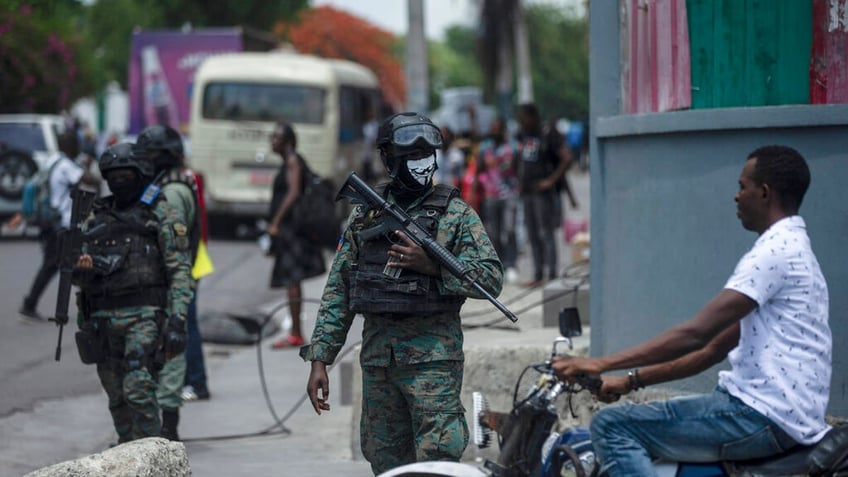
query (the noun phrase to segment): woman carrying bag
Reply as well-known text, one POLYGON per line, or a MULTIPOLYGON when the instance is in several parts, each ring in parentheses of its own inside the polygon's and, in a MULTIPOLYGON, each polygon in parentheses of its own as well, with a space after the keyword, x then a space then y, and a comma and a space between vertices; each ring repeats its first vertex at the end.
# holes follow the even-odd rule
POLYGON ((273 191, 270 212, 271 220, 267 231, 272 240, 271 253, 274 257, 270 288, 286 288, 287 292, 292 324, 289 335, 272 343, 272 349, 296 348, 304 343, 301 327, 302 294, 301 281, 323 274, 326 270, 320 247, 302 238, 295 229, 293 219, 293 210, 303 190, 303 177, 306 166, 303 158, 296 151, 297 139, 291 124, 279 120, 271 137, 271 149, 282 157, 283 163, 273 182, 273 191))

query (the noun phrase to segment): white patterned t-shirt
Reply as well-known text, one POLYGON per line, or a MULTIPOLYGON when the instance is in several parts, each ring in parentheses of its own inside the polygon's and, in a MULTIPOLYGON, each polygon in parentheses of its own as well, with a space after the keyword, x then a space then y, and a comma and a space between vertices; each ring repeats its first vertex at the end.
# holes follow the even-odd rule
POLYGON ((758 307, 740 321, 740 342, 728 355, 732 370, 719 372, 719 384, 731 394, 770 419, 798 442, 804 444, 816 443, 830 428, 824 421, 829 395, 831 372, 831 334, 828 322, 829 300, 827 286, 809 241, 804 220, 796 215, 777 221, 758 238, 751 250, 741 258, 725 287, 743 294, 757 302, 758 307))

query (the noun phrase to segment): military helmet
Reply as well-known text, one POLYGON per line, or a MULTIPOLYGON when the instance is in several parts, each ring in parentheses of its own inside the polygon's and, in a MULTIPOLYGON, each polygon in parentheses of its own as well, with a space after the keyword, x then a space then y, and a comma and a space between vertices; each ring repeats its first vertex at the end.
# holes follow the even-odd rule
POLYGON ((406 112, 396 114, 386 119, 379 127, 376 143, 384 157, 402 157, 412 155, 427 155, 432 154, 443 145, 442 135, 438 127, 426 116, 413 112, 406 112))
POLYGON ((143 177, 152 178, 155 173, 153 163, 144 157, 139 157, 133 154, 134 146, 130 143, 121 143, 110 147, 103 152, 100 157, 98 163, 101 174, 105 176, 108 172, 118 169, 132 169, 136 171, 143 177))
POLYGON ((146 128, 141 132, 137 138, 134 150, 137 155, 144 155, 149 157, 158 152, 167 152, 175 161, 183 156, 184 152, 182 139, 179 133, 171 127, 163 125, 155 125, 146 128))

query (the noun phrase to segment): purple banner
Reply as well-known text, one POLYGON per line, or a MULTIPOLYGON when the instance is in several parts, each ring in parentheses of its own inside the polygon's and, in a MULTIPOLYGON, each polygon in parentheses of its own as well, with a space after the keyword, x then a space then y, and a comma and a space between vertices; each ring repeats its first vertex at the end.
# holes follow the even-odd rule
POLYGON ((191 91, 195 72, 204 59, 212 55, 243 50, 241 29, 231 28, 227 29, 201 29, 185 33, 178 31, 140 31, 133 33, 129 73, 129 107, 130 111, 129 134, 137 134, 148 125, 166 124, 184 133, 188 131, 191 91))

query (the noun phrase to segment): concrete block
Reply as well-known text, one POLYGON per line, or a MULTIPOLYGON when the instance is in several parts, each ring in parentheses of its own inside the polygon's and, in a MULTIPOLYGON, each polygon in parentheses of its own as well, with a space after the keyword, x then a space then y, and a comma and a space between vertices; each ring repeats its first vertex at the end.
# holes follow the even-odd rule
POLYGON ((590 285, 588 278, 584 279, 580 277, 565 277, 550 282, 544 288, 542 294, 544 300, 542 321, 544 327, 558 327, 558 319, 560 311, 566 307, 577 306, 583 327, 590 325, 590 285))
POLYGON ((78 459, 57 464, 31 472, 23 477, 156 477, 166 475, 170 477, 189 477, 191 473, 185 447, 181 442, 174 442, 160 438, 146 438, 123 444, 100 453, 78 459))

